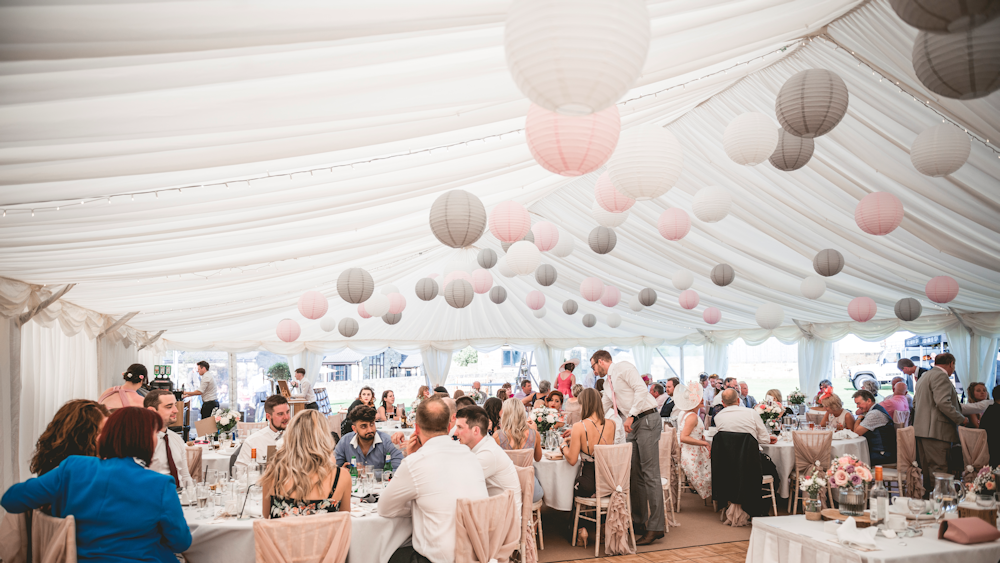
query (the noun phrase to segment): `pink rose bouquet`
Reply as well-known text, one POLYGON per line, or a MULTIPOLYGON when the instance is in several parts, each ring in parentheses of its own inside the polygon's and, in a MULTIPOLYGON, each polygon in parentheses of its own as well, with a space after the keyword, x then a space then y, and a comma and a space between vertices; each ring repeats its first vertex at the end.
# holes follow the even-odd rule
POLYGON ((845 455, 833 460, 831 466, 827 471, 826 475, 830 488, 847 486, 857 488, 865 485, 873 480, 873 475, 869 467, 854 456, 850 455, 845 455))

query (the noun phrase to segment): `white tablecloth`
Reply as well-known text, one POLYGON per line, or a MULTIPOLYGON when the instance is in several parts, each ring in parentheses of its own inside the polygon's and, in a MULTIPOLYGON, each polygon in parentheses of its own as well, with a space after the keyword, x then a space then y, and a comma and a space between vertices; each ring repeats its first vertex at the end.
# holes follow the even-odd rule
MULTIPOLYGON (((778 469, 780 480, 780 486, 779 495, 787 498, 789 494, 789 475, 793 474, 795 466, 795 456, 792 442, 779 440, 777 444, 762 446, 763 451, 770 456, 778 469)), ((862 436, 854 439, 832 441, 832 457, 838 457, 845 454, 854 455, 866 464, 870 466, 870 459, 867 442, 862 436)))
POLYGON ((232 450, 227 453, 219 453, 219 451, 203 448, 202 457, 202 464, 203 468, 207 466, 208 471, 222 471, 229 475, 229 462, 232 454, 236 450, 232 450))
POLYGON ((576 466, 570 464, 564 460, 548 460, 543 456, 541 460, 534 463, 535 473, 543 490, 543 503, 551 508, 562 511, 573 511, 574 486, 576 478, 582 464, 579 460, 576 466))
POLYGON ((836 536, 824 532, 824 522, 810 522, 801 516, 754 518, 746 563, 757 563, 791 562, 800 563, 846 563, 850 562, 877 563, 996 563, 1000 558, 1000 542, 965 546, 937 538, 937 526, 925 528, 923 537, 900 539, 876 538, 877 551, 859 552, 829 541, 836 536))

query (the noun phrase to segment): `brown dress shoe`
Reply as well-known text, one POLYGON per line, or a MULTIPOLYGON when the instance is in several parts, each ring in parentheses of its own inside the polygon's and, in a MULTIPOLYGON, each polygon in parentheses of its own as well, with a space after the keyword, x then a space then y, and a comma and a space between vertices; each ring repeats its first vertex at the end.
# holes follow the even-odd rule
POLYGON ((659 539, 664 537, 664 532, 647 531, 641 538, 637 539, 636 544, 638 546, 650 545, 655 541, 659 539))

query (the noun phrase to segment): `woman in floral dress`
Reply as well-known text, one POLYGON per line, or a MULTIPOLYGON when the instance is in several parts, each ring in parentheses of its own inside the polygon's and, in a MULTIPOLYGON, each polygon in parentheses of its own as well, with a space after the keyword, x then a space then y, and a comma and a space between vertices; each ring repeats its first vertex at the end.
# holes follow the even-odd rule
POLYGON ((702 403, 702 395, 696 391, 692 391, 682 384, 675 388, 674 397, 676 408, 682 410, 683 414, 678 417, 678 423, 680 428, 679 439, 681 447, 680 465, 686 476, 689 484, 695 489, 701 498, 706 499, 711 496, 711 471, 710 452, 711 444, 703 438, 704 430, 703 424, 697 413, 702 403))

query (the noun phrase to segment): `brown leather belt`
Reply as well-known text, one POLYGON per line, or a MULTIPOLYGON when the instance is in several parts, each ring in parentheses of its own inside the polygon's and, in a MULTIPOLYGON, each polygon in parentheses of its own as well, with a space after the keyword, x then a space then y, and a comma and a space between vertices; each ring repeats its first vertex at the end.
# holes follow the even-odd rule
POLYGON ((637 420, 644 417, 645 416, 653 413, 656 412, 656 408, 652 408, 637 414, 633 417, 637 420))

